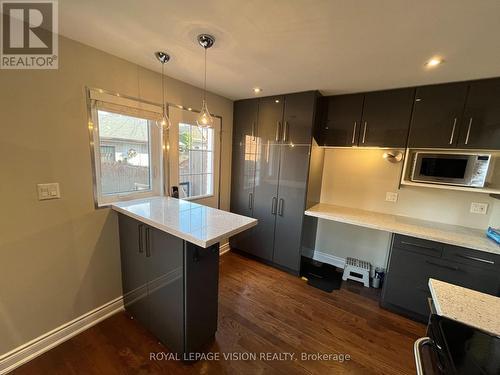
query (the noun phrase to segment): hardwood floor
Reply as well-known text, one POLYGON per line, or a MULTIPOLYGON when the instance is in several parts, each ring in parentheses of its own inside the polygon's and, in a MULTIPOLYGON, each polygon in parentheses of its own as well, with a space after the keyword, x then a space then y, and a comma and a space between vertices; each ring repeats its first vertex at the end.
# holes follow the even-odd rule
POLYGON ((183 362, 170 360, 150 360, 150 353, 169 352, 154 337, 124 313, 118 314, 66 342, 14 371, 14 375, 46 374, 215 374, 415 374, 412 346, 414 341, 425 334, 425 326, 380 308, 371 291, 352 283, 344 283, 341 290, 327 293, 311 287, 300 279, 234 253, 229 253, 221 257, 219 315, 219 325, 215 340, 206 351, 220 354, 221 359, 213 361, 206 360, 188 364, 183 362), (300 353, 349 354, 350 361, 302 359, 300 353), (224 360, 223 353, 257 353, 257 360, 224 360), (277 360, 260 358, 260 353, 295 353, 295 360, 277 360))

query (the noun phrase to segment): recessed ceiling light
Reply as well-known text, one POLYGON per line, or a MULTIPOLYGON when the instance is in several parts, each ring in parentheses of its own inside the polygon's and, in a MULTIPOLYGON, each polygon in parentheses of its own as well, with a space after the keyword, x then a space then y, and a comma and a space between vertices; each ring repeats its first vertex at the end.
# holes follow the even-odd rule
POLYGON ((255 94, 262 92, 262 89, 258 87, 254 87, 256 88, 253 88, 254 93, 257 93, 255 94))
POLYGON ((425 63, 425 65, 426 67, 431 68, 435 67, 443 63, 444 61, 442 58, 438 57, 433 57, 425 63))
POLYGON ((277 99, 276 98, 275 103, 279 103, 279 100, 277 99))

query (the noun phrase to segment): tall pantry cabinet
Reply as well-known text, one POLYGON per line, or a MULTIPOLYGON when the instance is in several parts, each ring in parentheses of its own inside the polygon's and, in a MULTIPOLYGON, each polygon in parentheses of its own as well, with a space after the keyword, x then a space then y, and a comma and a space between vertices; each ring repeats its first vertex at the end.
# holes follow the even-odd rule
POLYGON ((244 251, 278 267, 297 274, 300 269, 300 253, 302 225, 306 201, 307 183, 312 134, 315 118, 316 100, 319 94, 314 91, 286 95, 236 101, 234 107, 233 152, 232 169, 231 212, 258 218, 258 225, 252 229, 230 239, 231 247, 244 251))

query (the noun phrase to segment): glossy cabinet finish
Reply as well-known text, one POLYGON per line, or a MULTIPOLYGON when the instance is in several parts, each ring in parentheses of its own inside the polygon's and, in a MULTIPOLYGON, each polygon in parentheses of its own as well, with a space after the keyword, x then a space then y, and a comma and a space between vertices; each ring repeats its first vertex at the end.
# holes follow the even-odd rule
MULTIPOLYGON (((309 151, 312 138, 313 125, 315 121, 317 92, 312 91, 271 97, 260 98, 257 109, 245 100, 235 103, 235 134, 241 134, 240 127, 248 129, 248 120, 243 118, 257 112, 258 116, 255 145, 247 146, 254 151, 244 155, 240 144, 233 142, 233 154, 240 154, 233 157, 232 174, 240 177, 248 159, 255 161, 251 207, 251 215, 258 220, 258 225, 246 233, 233 236, 230 240, 231 247, 241 250, 293 273, 299 273, 301 228, 305 204, 307 175, 309 166, 309 151)), ((232 187, 231 210, 237 213, 243 213, 242 207, 246 197, 240 179, 236 178, 232 187)))
POLYGON ((124 215, 119 215, 119 231, 121 254, 122 282, 124 304, 127 311, 146 327, 149 323, 149 312, 147 296, 148 292, 148 271, 145 260, 145 225, 124 215))
POLYGON ((456 146, 459 138, 460 128, 462 121, 462 115, 466 99, 468 88, 467 83, 454 83, 448 84, 418 87, 416 91, 414 106, 410 128, 408 146, 415 148, 448 148, 456 146))
POLYGON ((312 132, 312 125, 314 121, 315 109, 317 97, 317 93, 313 91, 308 92, 289 94, 285 96, 285 101, 283 125, 281 135, 281 140, 283 144, 305 145, 309 146, 311 144, 312 132))
POLYGON ((300 263, 300 257, 301 235, 307 186, 310 146, 297 146, 293 147, 284 145, 281 150, 281 157, 278 194, 278 203, 276 220, 273 262, 278 265, 293 270, 298 270, 300 263))
POLYGON ((252 236, 249 240, 250 253, 265 260, 272 261, 273 257, 275 221, 277 211, 278 195, 278 186, 280 162, 281 145, 266 143, 268 144, 259 144, 259 150, 256 163, 255 192, 254 196, 253 217, 258 220, 257 226, 253 228, 252 236))
POLYGON ((407 138, 414 96, 414 88, 401 89, 382 91, 366 93, 364 98, 363 111, 358 144, 359 146, 370 147, 376 146, 383 147, 397 147, 402 148, 406 146, 407 138))
POLYGON ((217 328, 218 277, 219 243, 205 249, 142 223, 123 214, 119 214, 119 225, 123 291, 126 311, 152 333, 174 353, 187 353, 196 351, 211 340, 217 328))
POLYGON ((319 128, 319 135, 317 141, 319 145, 326 146, 353 146, 357 145, 360 131, 362 111, 363 108, 364 94, 355 94, 351 95, 343 95, 326 97, 320 98, 321 116, 319 128))
POLYGON ((461 148, 484 149, 500 149, 500 79, 489 79, 470 83, 464 114, 462 120, 458 145, 461 148))
MULTIPOLYGON (((257 156, 257 152, 260 150, 261 144, 257 137, 258 103, 258 99, 253 99, 234 102, 234 121, 235 125, 233 129, 232 176, 231 212, 253 218, 254 189, 255 183, 255 171, 257 156)), ((248 252, 254 229, 252 228, 233 238, 234 246, 248 252)))
POLYGON ((424 322, 428 319, 429 312, 428 299, 431 295, 428 286, 428 278, 433 278, 500 297, 500 256, 493 254, 411 237, 399 235, 394 235, 390 256, 388 270, 383 288, 381 304, 382 306, 424 322))

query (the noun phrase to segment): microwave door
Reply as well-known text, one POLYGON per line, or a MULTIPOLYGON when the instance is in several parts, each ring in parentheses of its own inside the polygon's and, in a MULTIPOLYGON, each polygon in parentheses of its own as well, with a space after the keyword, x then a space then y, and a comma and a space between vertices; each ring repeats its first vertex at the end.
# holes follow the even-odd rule
POLYGON ((416 153, 414 167, 412 175, 412 181, 421 182, 456 185, 467 185, 470 174, 471 173, 470 168, 469 157, 465 155, 440 154, 416 153))

